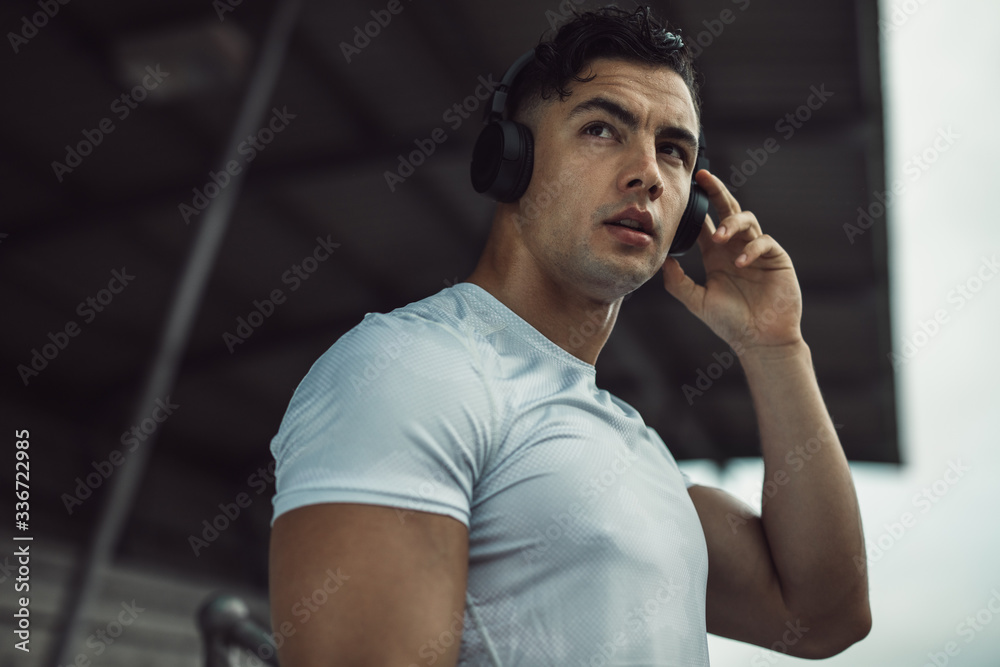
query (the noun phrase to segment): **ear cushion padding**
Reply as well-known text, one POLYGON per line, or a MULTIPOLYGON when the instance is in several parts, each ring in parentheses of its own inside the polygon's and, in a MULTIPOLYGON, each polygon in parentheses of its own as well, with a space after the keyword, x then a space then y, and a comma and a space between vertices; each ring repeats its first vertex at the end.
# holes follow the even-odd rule
POLYGON ((669 256, 680 256, 687 252, 696 242, 703 226, 709 207, 709 198, 706 191, 695 181, 694 176, 701 169, 710 169, 710 162, 706 156, 707 145, 703 129, 699 128, 698 150, 695 167, 692 174, 691 187, 687 204, 668 252, 669 256))
POLYGON ((521 124, 510 121, 500 121, 488 124, 481 133, 474 148, 470 172, 472 182, 475 190, 502 202, 513 202, 520 198, 526 190, 533 170, 533 138, 529 128, 521 124))
POLYGON ((511 123, 517 126, 519 134, 521 154, 517 163, 518 167, 513 186, 509 193, 509 199, 498 199, 502 201, 515 201, 521 198, 527 190, 533 171, 534 147, 532 134, 528 127, 519 123, 511 123))
POLYGON ((704 189, 692 181, 688 202, 671 244, 668 254, 672 256, 680 256, 687 252, 696 242, 702 228, 709 204, 708 196, 704 189))
POLYGON ((503 152, 503 131, 497 124, 489 124, 481 132, 474 147, 470 173, 472 182, 475 190, 480 193, 488 193, 497 179, 500 169, 503 152))

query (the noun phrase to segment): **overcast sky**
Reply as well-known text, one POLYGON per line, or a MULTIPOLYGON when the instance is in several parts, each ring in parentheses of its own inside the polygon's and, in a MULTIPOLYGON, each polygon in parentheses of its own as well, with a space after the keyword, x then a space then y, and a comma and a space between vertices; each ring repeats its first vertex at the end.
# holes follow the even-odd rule
MULTIPOLYGON (((869 550, 873 631, 863 642, 823 664, 857 667, 948 665, 963 667, 1000 666, 1000 612, 1000 591, 1000 353, 1000 266, 1000 184, 998 180, 1000 83, 1000 2, 989 0, 881 0, 881 16, 889 21, 881 32, 887 139, 887 186, 899 181, 903 191, 878 223, 889 225, 893 344, 900 351, 908 340, 910 357, 896 371, 900 443, 905 463, 903 468, 857 463, 853 467, 869 550), (924 166, 912 159, 926 153, 924 166)), ((681 465, 696 481, 721 486, 743 499, 759 497, 764 467, 759 461, 734 465, 723 480, 708 466, 695 463, 681 465)), ((716 667, 808 664, 800 660, 710 635, 711 660, 716 667)))

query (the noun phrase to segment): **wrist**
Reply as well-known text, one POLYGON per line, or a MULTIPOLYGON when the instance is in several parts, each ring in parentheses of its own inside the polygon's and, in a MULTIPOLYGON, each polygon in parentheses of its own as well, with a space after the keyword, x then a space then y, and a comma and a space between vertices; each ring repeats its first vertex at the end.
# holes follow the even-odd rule
POLYGON ((806 362, 811 366, 811 351, 804 339, 800 338, 795 341, 779 345, 760 345, 745 347, 739 357, 745 372, 749 373, 760 370, 785 366, 806 362))

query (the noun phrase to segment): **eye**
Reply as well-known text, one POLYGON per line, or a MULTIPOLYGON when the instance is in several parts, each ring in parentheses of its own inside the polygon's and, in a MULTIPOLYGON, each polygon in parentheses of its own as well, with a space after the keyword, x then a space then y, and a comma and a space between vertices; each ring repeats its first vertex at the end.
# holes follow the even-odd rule
POLYGON ((666 144, 662 144, 659 148, 660 152, 665 152, 682 161, 682 162, 686 162, 687 155, 684 149, 675 144, 668 143, 666 144))
POLYGON ((588 126, 584 129, 584 133, 593 136, 601 138, 614 139, 614 133, 611 127, 604 123, 595 123, 588 126))

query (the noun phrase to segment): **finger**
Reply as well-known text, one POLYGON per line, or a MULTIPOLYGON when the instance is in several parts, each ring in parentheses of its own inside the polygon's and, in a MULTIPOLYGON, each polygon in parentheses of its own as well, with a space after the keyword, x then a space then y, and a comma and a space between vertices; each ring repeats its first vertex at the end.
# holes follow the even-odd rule
POLYGON ((698 236, 697 241, 700 250, 704 253, 714 245, 713 240, 716 234, 717 230, 713 221, 710 215, 706 213, 703 224, 698 236))
POLYGON ((742 268, 749 266, 756 260, 761 257, 770 258, 777 257, 785 252, 778 243, 770 235, 762 235, 748 243, 743 249, 743 253, 735 260, 735 265, 742 268))
POLYGON ((738 213, 742 210, 736 199, 728 190, 723 182, 708 170, 702 169, 697 172, 695 176, 697 182, 705 191, 720 217, 720 220, 724 220, 731 215, 738 213))
POLYGON ((763 233, 758 220, 753 213, 749 211, 743 211, 720 221, 719 227, 713 236, 713 240, 717 242, 725 242, 738 236, 746 241, 750 241, 762 235, 763 233))
POLYGON ((663 266, 663 272, 664 286, 667 292, 677 299, 694 314, 700 317, 705 290, 703 286, 697 284, 688 276, 675 258, 668 257, 663 266))

